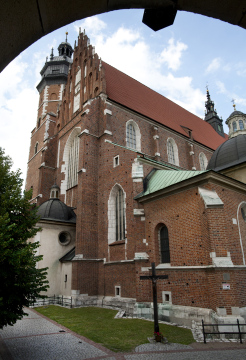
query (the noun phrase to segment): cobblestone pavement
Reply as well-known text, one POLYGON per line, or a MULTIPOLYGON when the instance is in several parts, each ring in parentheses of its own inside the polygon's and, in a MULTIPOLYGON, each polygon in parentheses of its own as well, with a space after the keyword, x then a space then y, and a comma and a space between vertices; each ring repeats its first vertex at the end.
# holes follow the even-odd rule
POLYGON ((220 360, 241 360, 246 359, 246 343, 242 344, 238 343, 211 343, 206 344, 200 343, 195 343, 188 346, 177 344, 146 344, 138 346, 133 353, 115 353, 88 339, 78 335, 66 328, 46 318, 30 309, 25 310, 30 315, 20 320, 13 326, 9 326, 0 331, 0 360, 67 360, 92 359, 97 360, 101 359, 114 360, 150 360, 154 359, 177 360, 209 360, 213 359, 220 360))

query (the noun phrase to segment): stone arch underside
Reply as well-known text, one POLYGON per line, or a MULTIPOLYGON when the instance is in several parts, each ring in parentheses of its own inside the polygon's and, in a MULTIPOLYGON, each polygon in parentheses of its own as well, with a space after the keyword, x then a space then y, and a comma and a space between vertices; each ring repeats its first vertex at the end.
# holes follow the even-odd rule
MULTIPOLYGON (((0 7, 1 18, 0 29, 1 36, 0 41, 2 51, 0 55, 0 71, 2 71, 8 64, 11 61, 30 45, 45 35, 61 27, 74 21, 98 14, 115 10, 135 8, 150 9, 165 9, 174 3, 172 0, 120 0, 111 0, 107 1, 103 0, 95 0, 92 2, 88 0, 71 0, 68 7, 66 0, 60 0, 58 7, 56 1, 35 0, 23 1, 8 0, 1 2, 0 7)), ((178 11, 187 11, 215 18, 241 27, 246 29, 246 12, 244 0, 227 0, 222 6, 220 0, 177 0, 176 2, 178 11)))

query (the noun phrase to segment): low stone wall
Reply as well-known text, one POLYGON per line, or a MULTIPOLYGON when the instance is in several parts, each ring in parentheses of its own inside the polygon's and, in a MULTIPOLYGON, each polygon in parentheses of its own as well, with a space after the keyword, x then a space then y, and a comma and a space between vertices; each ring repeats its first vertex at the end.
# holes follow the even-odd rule
MULTIPOLYGON (((236 324, 238 319, 241 324, 245 324, 245 320, 240 314, 223 316, 222 317, 218 310, 218 313, 210 309, 177 305, 169 304, 158 304, 158 316, 159 320, 176 324, 181 326, 185 326, 194 329, 198 329, 200 333, 202 330, 202 319, 205 324, 215 324, 214 326, 206 327, 206 331, 223 332, 228 331, 237 332, 239 328, 232 326, 220 326, 217 324, 236 324)), ((72 294, 73 302, 73 306, 81 307, 82 306, 96 306, 120 310, 127 316, 146 319, 153 320, 154 316, 154 312, 153 303, 137 303, 135 299, 131 298, 94 296, 89 296, 86 294, 72 294)), ((242 315, 246 315, 246 308, 241 308, 242 315)), ((241 327, 242 332, 246 332, 246 325, 241 327)), ((229 338, 238 337, 238 335, 230 335, 229 338)), ((226 336, 222 335, 219 337, 223 338, 226 336)))
POLYGON ((96 306, 110 308, 114 308, 117 310, 121 310, 125 311, 126 315, 130 316, 134 316, 134 307, 137 299, 129 298, 102 296, 89 296, 86 294, 81 295, 80 293, 79 295, 75 294, 77 295, 72 295, 73 301, 74 306, 78 307, 85 306, 96 306))
MULTIPOLYGON (((194 321, 200 323, 204 320, 204 322, 211 323, 215 313, 213 310, 193 307, 175 305, 167 304, 158 304, 158 318, 163 321, 175 323, 179 325, 183 325, 187 326, 191 328, 194 321)), ((153 307, 153 303, 136 303, 134 309, 134 314, 136 317, 140 317, 148 319, 153 319, 154 310, 153 307)))

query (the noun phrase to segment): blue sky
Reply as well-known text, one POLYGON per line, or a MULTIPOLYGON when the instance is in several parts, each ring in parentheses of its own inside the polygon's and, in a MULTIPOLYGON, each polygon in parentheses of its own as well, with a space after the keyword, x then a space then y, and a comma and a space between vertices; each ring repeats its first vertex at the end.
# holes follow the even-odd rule
POLYGON ((246 113, 246 91, 245 87, 246 73, 245 41, 246 31, 238 27, 218 20, 195 14, 184 12, 178 12, 173 26, 154 32, 142 23, 143 10, 120 10, 77 21, 53 32, 36 42, 16 58, 0 75, 0 115, 1 121, 0 146, 4 148, 6 153, 11 156, 14 162, 14 169, 20 168, 25 179, 28 156, 31 130, 35 127, 37 115, 38 95, 36 86, 40 79, 40 71, 52 46, 56 56, 58 44, 65 40, 65 32, 68 31, 68 40, 73 47, 80 27, 85 30, 99 56, 105 61, 131 76, 190 111, 203 118, 207 84, 219 116, 225 121, 233 110, 231 100, 235 99, 236 109, 246 113))

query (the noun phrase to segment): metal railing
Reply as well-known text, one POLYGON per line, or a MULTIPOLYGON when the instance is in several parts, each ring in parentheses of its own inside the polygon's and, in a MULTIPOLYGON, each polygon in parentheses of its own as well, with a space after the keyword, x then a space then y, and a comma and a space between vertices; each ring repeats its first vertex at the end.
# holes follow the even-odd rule
POLYGON ((55 296, 54 294, 54 296, 37 299, 33 302, 33 306, 42 306, 54 304, 54 305, 57 304, 63 306, 69 306, 71 309, 73 306, 72 297, 59 296, 55 296))
POLYGON ((228 334, 239 335, 240 342, 242 345, 242 335, 246 334, 246 332, 242 331, 241 332, 240 326, 245 326, 246 324, 240 324, 238 318, 236 324, 228 323, 230 324, 204 324, 204 322, 202 319, 202 326, 204 341, 205 344, 206 342, 206 335, 214 334, 219 335, 223 334, 224 335, 228 334), (234 327, 236 326, 238 327, 238 331, 237 332, 231 331, 224 331, 226 332, 216 331, 218 332, 213 331, 205 332, 205 327, 208 327, 206 326, 211 326, 215 327, 220 326, 230 326, 234 327))

